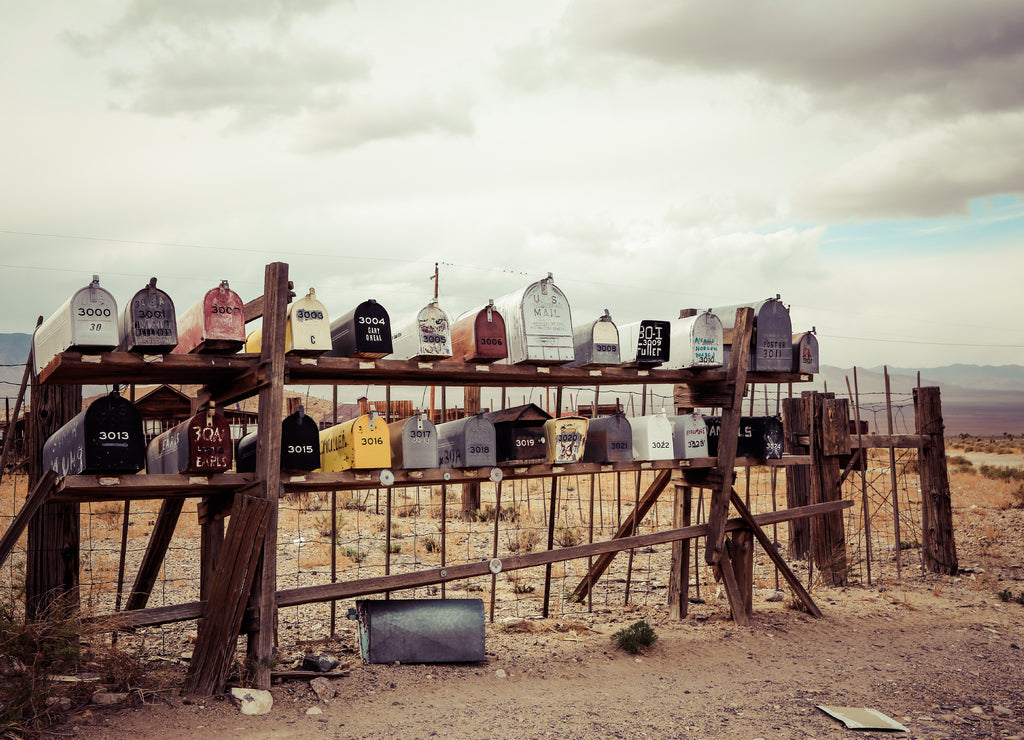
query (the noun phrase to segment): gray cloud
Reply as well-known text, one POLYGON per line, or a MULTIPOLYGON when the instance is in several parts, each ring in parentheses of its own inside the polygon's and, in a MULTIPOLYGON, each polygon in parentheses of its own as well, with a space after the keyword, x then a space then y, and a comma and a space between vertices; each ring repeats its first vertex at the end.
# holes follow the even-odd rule
POLYGON ((883 0, 843 3, 782 2, 745 4, 643 0, 624 4, 612 0, 574 4, 564 18, 565 43, 599 57, 609 55, 658 64, 729 74, 744 74, 782 85, 798 87, 843 104, 901 102, 925 105, 933 111, 957 114, 969 110, 1006 110, 1024 105, 1024 44, 1024 5, 993 0, 965 3, 955 0, 916 0, 894 3, 883 0))

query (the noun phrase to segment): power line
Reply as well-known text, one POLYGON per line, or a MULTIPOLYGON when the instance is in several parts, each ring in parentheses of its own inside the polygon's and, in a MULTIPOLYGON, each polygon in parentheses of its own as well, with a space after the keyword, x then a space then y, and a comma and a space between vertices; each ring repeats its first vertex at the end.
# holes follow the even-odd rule
POLYGON ((968 343, 934 342, 905 339, 886 339, 875 337, 854 337, 848 336, 823 334, 819 333, 819 337, 874 342, 945 346, 979 348, 1012 348, 1023 349, 1024 345, 998 344, 980 344, 968 343))

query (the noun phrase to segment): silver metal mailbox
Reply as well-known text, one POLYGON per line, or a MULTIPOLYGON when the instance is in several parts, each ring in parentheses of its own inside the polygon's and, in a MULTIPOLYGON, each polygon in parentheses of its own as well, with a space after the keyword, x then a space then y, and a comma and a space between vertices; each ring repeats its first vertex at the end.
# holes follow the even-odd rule
POLYGON ((331 356, 376 359, 389 355, 392 351, 392 333, 389 315, 385 308, 373 299, 369 299, 331 323, 332 350, 327 354, 331 356))
POLYGON ((629 418, 632 435, 632 447, 634 460, 669 460, 674 459, 674 450, 672 426, 664 412, 658 414, 629 418))
POLYGON ((629 421, 622 412, 610 416, 598 417, 590 420, 584 453, 583 461, 588 462, 608 463, 633 460, 632 428, 629 421))
POLYGON ((439 467, 438 452, 438 435, 435 425, 428 419, 426 414, 420 414, 401 421, 392 422, 388 425, 391 443, 392 467, 398 469, 433 469, 439 467))
POLYGON ((495 425, 481 413, 470 417, 443 423, 437 426, 439 468, 468 468, 497 465, 495 425))
POLYGON ((621 361, 618 329, 612 319, 609 310, 605 309, 604 314, 595 321, 578 326, 574 328, 574 346, 575 358, 569 365, 575 367, 590 367, 612 365, 619 365, 621 361))
POLYGON ((394 359, 407 360, 442 360, 452 356, 452 342, 450 321, 446 312, 439 307, 436 300, 432 300, 406 324, 392 332, 392 354, 394 359))
POLYGON ((547 277, 494 302, 504 317, 508 344, 507 364, 524 363, 546 365, 563 364, 574 360, 573 333, 569 302, 562 291, 556 287, 551 272, 547 277))
POLYGON ((115 392, 95 400, 90 405, 55 432, 44 444, 42 456, 44 469, 53 469, 58 475, 135 473, 143 468, 145 463, 145 442, 141 415, 133 404, 115 392))
POLYGON ((673 442, 674 458, 679 459, 690 459, 708 457, 708 428, 703 415, 695 413, 669 417, 673 431, 673 442))
POLYGON ((485 660, 485 627, 483 602, 479 599, 393 599, 389 600, 358 600, 354 611, 358 622, 358 637, 363 661, 370 664, 476 662, 485 660))
POLYGON ((121 328, 121 346, 125 351, 149 354, 165 354, 171 352, 178 343, 176 317, 174 304, 167 294, 156 287, 157 279, 153 276, 147 286, 136 293, 122 310, 120 318, 121 328))
POLYGON ((178 343, 172 352, 177 353, 236 353, 245 345, 244 305, 238 294, 231 290, 227 280, 222 280, 219 286, 208 291, 204 297, 188 308, 177 320, 178 343))
POLYGON ((792 368, 794 372, 813 374, 819 373, 819 350, 814 328, 809 332, 805 332, 794 335, 792 348, 794 364, 792 368))
POLYGON ((711 310, 679 318, 671 324, 671 337, 670 360, 665 367, 673 369, 683 368, 722 367, 724 360, 723 329, 721 321, 711 310))
POLYGON ((629 367, 653 367, 669 361, 671 346, 671 322, 659 320, 644 320, 620 326, 620 336, 623 348, 623 365, 629 367))
MULTIPOLYGON (((754 311, 754 325, 750 351, 749 370, 769 372, 791 372, 793 365, 793 334, 788 310, 778 295, 763 301, 713 309, 714 313, 720 318, 724 329, 732 329, 735 325, 736 309, 743 307, 751 307, 754 311)), ((730 350, 726 349, 725 360, 727 363, 730 350)))
POLYGON ((118 313, 116 302, 113 296, 99 285, 99 277, 94 275, 91 283, 73 294, 62 306, 36 329, 33 335, 33 352, 35 372, 39 373, 60 353, 71 350, 97 354, 101 352, 115 349, 120 344, 118 313))
POLYGON ((497 447, 496 462, 506 462, 521 463, 525 461, 542 461, 546 458, 545 435, 544 424, 552 416, 533 403, 522 405, 484 414, 494 424, 497 447))

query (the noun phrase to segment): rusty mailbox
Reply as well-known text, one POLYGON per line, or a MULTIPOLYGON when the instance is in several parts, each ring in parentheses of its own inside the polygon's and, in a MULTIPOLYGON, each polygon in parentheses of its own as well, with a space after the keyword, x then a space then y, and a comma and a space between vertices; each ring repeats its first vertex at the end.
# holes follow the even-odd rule
POLYGON ((569 464, 578 462, 582 459, 587 438, 588 422, 587 418, 576 416, 563 416, 550 419, 544 424, 547 461, 556 464, 569 464))
POLYGON ((547 277, 495 301, 505 320, 508 348, 507 363, 512 364, 528 364, 551 365, 568 363, 574 359, 573 332, 569 303, 565 295, 553 282, 553 277, 550 272, 547 277))
POLYGON ((496 436, 494 424, 483 413, 437 425, 439 467, 444 468, 470 468, 496 465, 496 436))
POLYGON ((595 321, 578 326, 574 328, 574 346, 575 358, 569 365, 575 367, 592 367, 612 365, 618 365, 621 361, 618 329, 611 317, 609 310, 605 309, 604 314, 595 321))
POLYGON ((135 473, 145 466, 145 442, 141 415, 133 404, 115 392, 95 400, 85 409, 55 432, 45 443, 43 449, 43 468, 54 470, 58 475, 135 473))
POLYGON ((426 361, 447 359, 452 356, 452 342, 450 321, 446 312, 440 308, 436 300, 432 300, 406 324, 392 332, 393 359, 426 361))
POLYGON ((157 279, 153 276, 147 286, 137 292, 124 307, 120 315, 121 331, 121 348, 127 351, 148 354, 165 354, 171 352, 178 343, 176 317, 174 304, 167 294, 156 287, 157 279))
POLYGON ((495 307, 492 298, 487 306, 467 312, 459 317, 452 326, 452 359, 468 363, 490 363, 507 358, 507 346, 505 320, 495 307))
MULTIPOLYGON (((308 294, 289 305, 286 319, 285 354, 314 357, 323 354, 331 349, 331 337, 329 317, 325 306, 316 297, 315 290, 310 288, 308 294)), ((262 343, 262 327, 258 327, 246 336, 245 353, 260 353, 262 343)))
MULTIPOLYGON (((738 433, 736 457, 751 458, 759 460, 778 459, 782 457, 783 437, 783 426, 781 418, 776 416, 767 416, 763 417, 742 417, 738 433)), ((721 432, 721 416, 705 416, 708 432, 708 455, 717 458, 721 432)))
POLYGON ((708 428, 703 415, 696 413, 669 417, 673 431, 673 442, 674 458, 679 459, 691 459, 708 457, 708 428))
POLYGON ((227 280, 222 280, 219 286, 210 290, 178 318, 178 343, 173 353, 219 353, 232 354, 238 352, 245 344, 244 304, 238 294, 231 290, 227 280))
MULTIPOLYGON (((793 333, 788 309, 778 296, 758 302, 714 309, 714 313, 720 318, 724 329, 734 329, 737 308, 750 307, 754 312, 753 329, 748 370, 768 372, 791 372, 793 365, 793 333)), ((730 350, 727 346, 724 359, 727 364, 730 350)))
POLYGON ((33 348, 34 368, 37 375, 61 352, 72 350, 95 354, 115 349, 120 343, 117 305, 114 297, 99 285, 99 277, 94 275, 91 283, 75 292, 62 306, 36 329, 33 335, 33 348))
POLYGON ((633 460, 667 460, 674 459, 674 447, 671 423, 664 412, 657 414, 628 418, 632 430, 633 460))
POLYGON ((198 412, 189 419, 178 424, 154 438, 146 450, 146 469, 149 474, 167 473, 211 474, 227 471, 233 464, 233 444, 230 427, 223 413, 211 406, 198 412))
POLYGON ((721 321, 711 310, 691 314, 687 311, 681 312, 681 317, 672 323, 672 333, 670 359, 666 366, 671 369, 688 368, 705 368, 721 367, 724 362, 723 327, 721 321))
POLYGON ((671 322, 659 320, 643 320, 627 324, 620 328, 620 336, 623 348, 623 365, 627 367, 653 367, 669 361, 671 346, 671 322))
POLYGON ((530 403, 523 405, 484 414, 494 424, 497 448, 496 459, 499 463, 507 462, 518 463, 526 461, 542 461, 546 459, 545 433, 544 426, 551 416, 537 405, 530 403))
POLYGON ((819 373, 819 358, 818 343, 813 327, 810 332, 805 332, 794 335, 792 347, 793 359, 793 372, 815 374, 819 373))
POLYGON ((392 467, 398 469, 433 469, 439 467, 438 452, 438 436, 436 426, 428 419, 426 414, 420 414, 388 424, 392 456, 392 467))
POLYGON ((632 429, 629 421, 621 411, 613 415, 594 418, 589 423, 583 459, 586 462, 608 463, 629 461, 633 460, 632 429))
MULTIPOLYGON (((319 428, 314 419, 306 414, 303 406, 299 406, 298 410, 283 419, 281 427, 281 443, 280 470, 291 473, 302 473, 318 469, 320 465, 319 438, 319 428)), ((236 471, 240 473, 255 472, 258 447, 258 432, 254 431, 244 436, 238 441, 235 459, 236 471)))
POLYGON ((368 299, 331 323, 331 333, 332 349, 329 356, 377 359, 387 356, 392 352, 392 333, 389 315, 385 308, 373 299, 368 299))
POLYGON ((353 469, 388 469, 391 464, 391 454, 389 430, 383 419, 373 411, 319 432, 320 448, 321 470, 325 472, 338 472, 353 469))

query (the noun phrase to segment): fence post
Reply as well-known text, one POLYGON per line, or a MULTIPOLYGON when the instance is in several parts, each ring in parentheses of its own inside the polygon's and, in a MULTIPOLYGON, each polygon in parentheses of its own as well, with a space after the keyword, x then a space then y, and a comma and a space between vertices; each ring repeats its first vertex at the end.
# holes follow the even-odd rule
POLYGON ((959 570, 952 522, 951 499, 944 443, 940 391, 938 387, 920 387, 914 389, 915 417, 917 432, 922 438, 919 454, 919 466, 922 513, 922 555, 925 568, 935 573, 956 574, 959 570))

